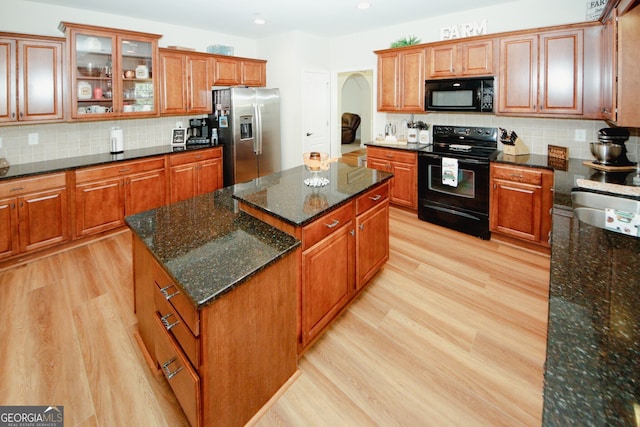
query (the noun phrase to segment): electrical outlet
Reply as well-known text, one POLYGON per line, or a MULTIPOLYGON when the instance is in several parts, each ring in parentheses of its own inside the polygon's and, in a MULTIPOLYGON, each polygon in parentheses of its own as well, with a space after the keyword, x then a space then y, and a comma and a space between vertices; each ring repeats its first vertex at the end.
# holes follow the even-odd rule
POLYGON ((183 126, 183 122, 179 121, 177 122, 176 123, 176 128, 182 128, 183 126))
POLYGON ((584 129, 576 129, 575 132, 575 141, 582 142, 586 141, 586 130, 584 129))
POLYGON ((39 143, 38 134, 39 133, 29 133, 28 136, 28 144, 31 145, 36 145, 39 143))
POLYGON ((2 143, 2 137, 0 137, 0 148, 1 150, 3 146, 2 143))

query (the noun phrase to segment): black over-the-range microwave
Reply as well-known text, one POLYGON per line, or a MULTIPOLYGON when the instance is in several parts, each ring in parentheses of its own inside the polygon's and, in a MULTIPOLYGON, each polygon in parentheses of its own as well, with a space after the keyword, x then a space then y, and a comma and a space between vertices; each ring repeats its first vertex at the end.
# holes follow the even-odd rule
POLYGON ((425 111, 431 111, 464 112, 481 112, 492 113, 494 110, 494 77, 481 77, 477 78, 425 80, 425 111))

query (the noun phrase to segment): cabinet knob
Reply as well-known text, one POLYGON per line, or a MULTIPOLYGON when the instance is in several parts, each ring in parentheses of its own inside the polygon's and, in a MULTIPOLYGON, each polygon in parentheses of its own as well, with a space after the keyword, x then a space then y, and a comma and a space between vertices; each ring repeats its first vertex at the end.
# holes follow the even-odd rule
POLYGON ((364 224, 360 224, 359 226, 360 230, 364 230, 364 224))

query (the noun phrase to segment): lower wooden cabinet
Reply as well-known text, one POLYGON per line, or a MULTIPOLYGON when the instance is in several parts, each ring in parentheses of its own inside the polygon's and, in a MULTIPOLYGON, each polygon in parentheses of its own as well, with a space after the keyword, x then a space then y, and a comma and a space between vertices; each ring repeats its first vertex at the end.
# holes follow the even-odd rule
POLYGON ((159 157, 148 160, 126 162, 100 167, 92 167, 76 171, 75 202, 75 233, 76 237, 89 235, 119 227, 124 225, 124 216, 159 207, 166 203, 165 157, 159 157))
POLYGON ((388 187, 387 185, 368 193, 360 198, 359 201, 364 199, 376 204, 359 213, 356 217, 356 290, 361 289, 378 271, 388 259, 389 255, 389 205, 383 200, 387 199, 388 187))
POLYGON ((552 217, 551 211, 553 203, 553 170, 515 166, 491 163, 490 200, 490 229, 492 233, 496 233, 525 242, 544 247, 549 248, 552 217))
POLYGON ((301 271, 298 286, 299 297, 298 320, 298 354, 302 353, 314 343, 331 323, 336 318, 382 267, 389 257, 389 227, 388 222, 389 196, 389 180, 374 187, 346 204, 326 213, 305 226, 297 227, 265 212, 241 202, 240 208, 255 217, 301 240, 303 245, 297 251, 301 271))
POLYGON ((222 151, 222 146, 209 149, 171 155, 169 159, 170 169, 170 202, 172 203, 222 188, 223 184, 222 151))
POLYGON ((367 167, 388 172, 392 172, 394 176, 391 181, 391 186, 389 198, 392 204, 412 209, 417 211, 418 206, 417 183, 417 153, 397 149, 367 146, 367 167))
POLYGON ((66 177, 65 172, 31 178, 13 180, 0 184, 0 259, 6 258, 26 252, 50 247, 69 240, 69 231, 66 177))
POLYGON ((138 237, 133 235, 133 258, 135 309, 138 320, 138 340, 152 369, 161 371, 181 406, 191 426, 245 425, 297 370, 295 331, 297 260, 293 253, 257 273, 254 277, 206 306, 199 308, 193 305, 138 237), (265 304, 265 301, 278 301, 273 304, 265 304))
POLYGON ((327 214, 302 229, 303 246, 302 251, 301 317, 302 323, 302 346, 305 347, 326 327, 352 296, 355 286, 354 214, 352 205, 348 204, 327 214))

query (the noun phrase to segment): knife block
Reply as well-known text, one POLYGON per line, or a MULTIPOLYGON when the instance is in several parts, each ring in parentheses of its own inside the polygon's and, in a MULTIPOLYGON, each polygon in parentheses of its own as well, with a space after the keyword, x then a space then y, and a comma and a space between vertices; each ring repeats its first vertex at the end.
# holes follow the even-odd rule
POLYGON ((524 143, 520 137, 517 137, 513 145, 509 145, 505 144, 503 146, 503 150, 504 154, 509 155, 522 155, 529 154, 528 148, 524 143))

